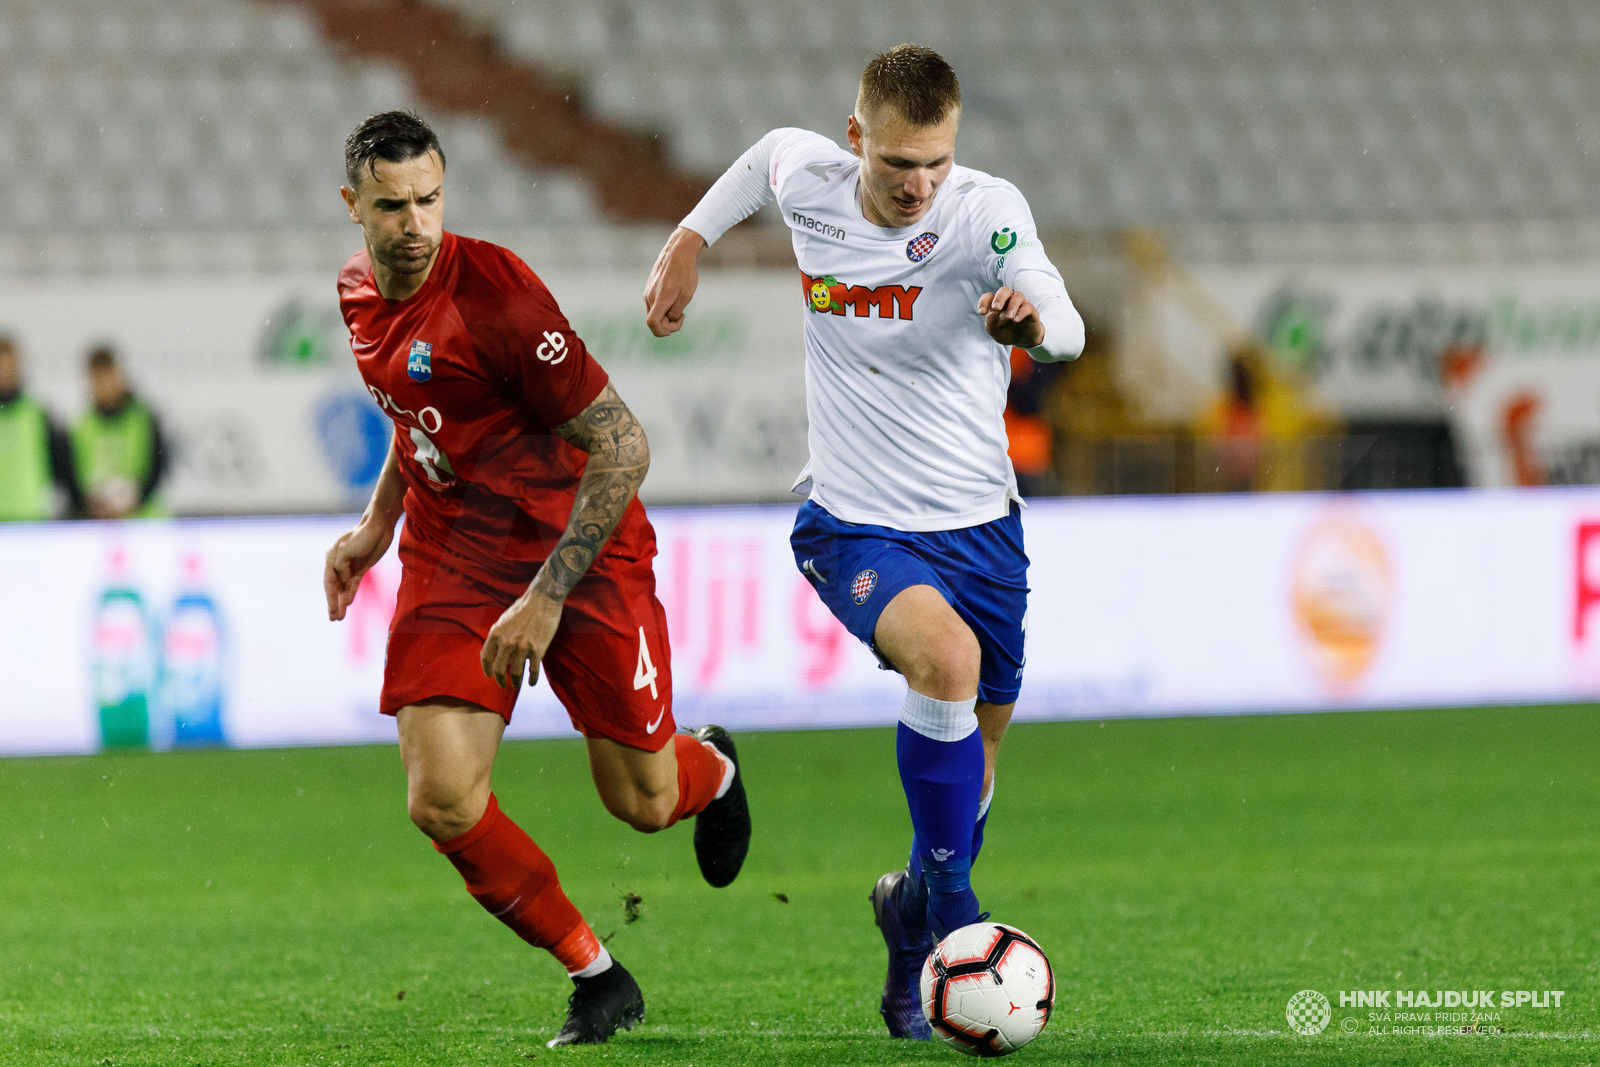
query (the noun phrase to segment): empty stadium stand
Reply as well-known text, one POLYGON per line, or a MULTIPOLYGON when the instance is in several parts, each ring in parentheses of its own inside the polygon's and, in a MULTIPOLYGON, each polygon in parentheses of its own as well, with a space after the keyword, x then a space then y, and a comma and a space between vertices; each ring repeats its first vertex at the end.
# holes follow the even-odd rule
MULTIPOLYGON (((130 257, 196 265, 326 263, 351 241, 336 197, 339 143, 358 118, 384 106, 420 106, 438 123, 451 157, 453 226, 489 235, 515 230, 592 261, 647 260, 658 230, 617 224, 677 218, 687 197, 769 127, 801 124, 841 138, 859 70, 870 53, 906 39, 938 46, 959 68, 967 98, 958 158, 1013 179, 1029 197, 1042 228, 1062 236, 1159 227, 1177 259, 1494 259, 1586 256, 1600 240, 1600 182, 1589 180, 1600 124, 1600 6, 1581 0, 1328 0, 1296 5, 1234 0, 882 0, 869 6, 826 0, 801 5, 747 0, 0 0, 0 147, 13 162, 12 209, 0 218, 0 269, 106 269, 130 257), (493 57, 492 83, 477 113, 465 109, 458 57, 476 49, 493 57), (414 48, 439 47, 440 17, 458 39, 431 64, 381 36, 404 21, 427 29, 414 48), (557 106, 518 120, 526 92, 557 106), (614 174, 648 174, 631 192, 614 174)), ((745 263, 781 260, 781 243, 755 241, 745 263)))
POLYGON ((958 158, 1017 180, 1046 227, 1097 230, 1134 225, 1511 222, 1600 216, 1600 183, 1591 179, 1600 127, 1600 6, 1579 0, 1335 0, 1291 4, 1179 0, 882 0, 863 6, 844 0, 789 4, 761 0, 432 0, 459 9, 495 33, 506 51, 565 74, 599 115, 660 133, 683 168, 714 175, 768 127, 800 124, 841 138, 860 68, 873 52, 907 39, 939 48, 958 68, 967 101, 958 158))
MULTIPOLYGON (((166 231, 317 230, 349 227, 340 199, 342 141, 357 121, 376 110, 418 103, 411 81, 390 63, 340 58, 320 36, 314 18, 297 8, 213 0, 5 0, 0 3, 0 150, 10 162, 12 185, 0 231, 13 235, 166 231)), ((446 115, 434 117, 450 156, 452 221, 466 227, 526 226, 532 218, 557 226, 591 225, 601 218, 585 181, 559 170, 532 171, 509 156, 496 129, 484 120, 446 115)))

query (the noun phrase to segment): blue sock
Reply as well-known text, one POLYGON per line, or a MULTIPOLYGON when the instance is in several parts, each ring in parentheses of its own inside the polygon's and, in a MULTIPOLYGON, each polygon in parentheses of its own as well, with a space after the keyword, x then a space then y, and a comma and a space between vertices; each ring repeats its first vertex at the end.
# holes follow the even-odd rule
POLYGON ((983 747, 972 708, 976 701, 956 702, 939 701, 909 691, 897 738, 898 765, 915 832, 913 865, 920 864, 928 895, 927 919, 936 939, 977 920, 980 909, 970 885, 971 850, 980 801, 984 764, 983 747))

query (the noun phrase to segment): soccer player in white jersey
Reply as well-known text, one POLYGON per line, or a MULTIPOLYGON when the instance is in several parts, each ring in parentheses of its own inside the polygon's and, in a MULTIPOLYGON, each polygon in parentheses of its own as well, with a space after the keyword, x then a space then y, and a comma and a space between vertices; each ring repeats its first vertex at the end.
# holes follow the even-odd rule
POLYGON ((987 818, 996 749, 1009 721, 1023 675, 1028 565, 1003 421, 1011 347, 1022 346, 1042 362, 1074 358, 1083 350, 1084 328, 1059 275, 1040 246, 1028 204, 1012 184, 953 162, 961 93, 952 67, 931 50, 903 44, 872 59, 863 76, 845 150, 820 134, 793 128, 772 130, 733 164, 677 229, 656 261, 646 292, 647 324, 658 337, 677 331, 697 285, 697 254, 774 197, 792 233, 808 313, 805 328, 809 461, 793 488, 806 496, 791 539, 797 563, 834 614, 909 684, 898 727, 897 758, 915 832, 908 866, 879 878, 870 898, 890 953, 881 1011, 892 1036, 927 1038, 915 982, 934 940, 981 917, 969 876, 987 818))

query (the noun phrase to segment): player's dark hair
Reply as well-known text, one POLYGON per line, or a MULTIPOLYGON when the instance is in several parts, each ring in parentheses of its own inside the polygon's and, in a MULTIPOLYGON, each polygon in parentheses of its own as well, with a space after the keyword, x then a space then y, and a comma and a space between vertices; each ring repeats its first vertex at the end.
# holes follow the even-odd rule
POLYGON ((352 189, 359 187, 364 171, 376 177, 375 165, 378 160, 395 163, 404 162, 432 152, 439 154, 441 167, 445 166, 445 155, 436 134, 419 116, 410 111, 393 110, 374 115, 361 122, 347 139, 345 145, 346 175, 352 189))
POLYGON ((958 79, 952 67, 932 49, 906 43, 874 56, 865 69, 860 84, 859 105, 862 110, 875 110, 887 104, 914 127, 937 126, 961 107, 961 93, 958 79))
POLYGON ((87 365, 90 372, 112 369, 117 366, 117 359, 114 349, 108 344, 98 344, 89 351, 87 358, 87 365))

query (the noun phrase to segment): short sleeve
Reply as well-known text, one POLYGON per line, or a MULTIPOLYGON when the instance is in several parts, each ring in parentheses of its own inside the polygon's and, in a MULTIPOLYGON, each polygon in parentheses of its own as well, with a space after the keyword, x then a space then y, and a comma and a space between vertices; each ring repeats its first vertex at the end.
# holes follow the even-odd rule
POLYGON ((593 402, 608 383, 608 376, 573 330, 546 286, 520 259, 497 248, 498 261, 463 264, 462 284, 457 291, 457 306, 485 372, 504 381, 518 404, 534 421, 552 430, 575 417, 593 402))

